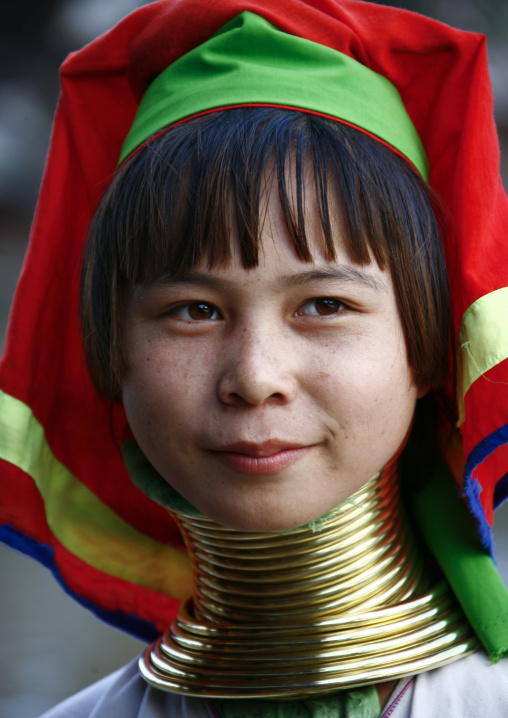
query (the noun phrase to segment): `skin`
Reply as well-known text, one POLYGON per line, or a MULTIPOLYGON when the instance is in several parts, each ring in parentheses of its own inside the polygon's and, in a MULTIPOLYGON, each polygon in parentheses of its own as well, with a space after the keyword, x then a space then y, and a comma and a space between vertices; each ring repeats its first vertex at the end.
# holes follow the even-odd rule
POLYGON ((129 299, 125 325, 125 344, 128 367, 123 386, 123 400, 130 426, 145 455, 168 482, 203 513, 226 527, 249 531, 273 531, 300 526, 325 514, 363 485, 392 457, 408 433, 419 391, 413 383, 390 273, 381 270, 375 261, 363 267, 353 263, 346 249, 339 220, 335 220, 336 261, 325 260, 316 209, 310 202, 306 208, 313 263, 300 262, 288 237, 275 192, 270 192, 267 203, 259 265, 249 270, 242 268, 235 236, 231 237, 233 256, 230 265, 209 267, 205 260, 184 278, 164 278, 149 286, 134 286, 129 299))

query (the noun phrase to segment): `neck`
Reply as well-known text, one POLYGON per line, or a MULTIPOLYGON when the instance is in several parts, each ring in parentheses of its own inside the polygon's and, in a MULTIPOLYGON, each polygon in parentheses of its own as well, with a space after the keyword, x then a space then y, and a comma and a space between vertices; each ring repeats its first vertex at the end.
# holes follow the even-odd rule
POLYGON ((244 533, 226 529, 205 518, 175 512, 195 568, 194 596, 181 609, 171 629, 146 653, 140 664, 143 675, 151 683, 172 692, 213 697, 298 697, 386 681, 445 664, 478 647, 476 642, 446 583, 431 574, 411 533, 402 508, 396 464, 391 464, 330 514, 311 525, 293 531, 270 533, 244 533))

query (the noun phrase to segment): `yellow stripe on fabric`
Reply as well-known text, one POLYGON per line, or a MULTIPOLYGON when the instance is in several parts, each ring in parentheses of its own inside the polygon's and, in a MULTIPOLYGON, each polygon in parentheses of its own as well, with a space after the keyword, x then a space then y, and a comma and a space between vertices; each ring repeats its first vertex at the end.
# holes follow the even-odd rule
POLYGON ((35 418, 29 406, 0 390, 0 458, 20 468, 33 479, 44 501, 48 523, 55 536, 65 548, 96 569, 134 584, 161 592, 177 599, 186 598, 192 591, 192 569, 189 559, 183 552, 155 541, 133 528, 104 503, 55 458, 45 438, 43 427, 35 418))
POLYGON ((465 418, 465 407, 464 398, 466 393, 475 381, 489 370, 508 357, 508 286, 490 293, 480 298, 469 307, 463 316, 458 336, 458 365, 459 375, 458 391, 459 427, 465 418))

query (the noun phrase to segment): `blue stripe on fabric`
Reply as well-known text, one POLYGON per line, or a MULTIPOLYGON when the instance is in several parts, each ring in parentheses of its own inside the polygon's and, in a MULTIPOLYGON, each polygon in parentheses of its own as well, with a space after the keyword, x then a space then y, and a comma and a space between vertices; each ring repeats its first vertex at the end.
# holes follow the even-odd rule
POLYGON ((491 527, 486 518, 484 510, 479 498, 480 494, 483 490, 478 480, 469 475, 465 475, 464 486, 464 494, 470 509, 473 515, 478 522, 477 527, 483 546, 493 559, 494 557, 495 546, 491 527))
POLYGON ((494 495, 494 508, 496 509, 503 504, 508 497, 508 472, 500 480, 497 484, 495 488, 494 495))
MULTIPOLYGON (((471 510, 478 522, 478 530, 485 549, 493 556, 495 547, 492 533, 492 529, 487 520, 479 498, 482 491, 479 481, 472 476, 474 470, 491 454, 502 445, 508 443, 508 423, 483 439, 470 453, 467 459, 464 474, 464 492, 471 510)), ((508 481, 505 475, 499 483, 499 492, 496 486, 495 503, 496 507, 508 497, 508 481)))
POLYGON ((50 546, 39 542, 7 524, 8 525, 0 525, 0 542, 33 558, 50 570, 56 580, 65 592, 85 608, 89 610, 98 618, 104 622, 129 634, 135 638, 150 642, 156 639, 161 634, 153 623, 140 618, 132 614, 126 614, 120 611, 109 611, 100 607, 90 599, 82 597, 69 587, 62 576, 59 569, 54 560, 54 549, 50 546))

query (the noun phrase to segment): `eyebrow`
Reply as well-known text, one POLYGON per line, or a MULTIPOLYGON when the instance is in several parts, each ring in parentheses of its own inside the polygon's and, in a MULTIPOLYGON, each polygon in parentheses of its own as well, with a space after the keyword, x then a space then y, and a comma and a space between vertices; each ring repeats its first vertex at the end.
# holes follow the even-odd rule
MULTIPOLYGON (((363 284, 377 291, 387 292, 387 286, 385 282, 375 277, 370 273, 360 268, 339 265, 333 267, 327 266, 317 267, 294 274, 280 277, 278 281, 284 287, 291 288, 322 281, 337 280, 350 283, 363 284)), ((165 274, 143 285, 145 289, 153 288, 168 284, 197 284, 214 288, 226 286, 230 284, 229 280, 198 272, 190 272, 179 274, 165 274)))
POLYGON ((352 267, 344 266, 330 267, 326 266, 308 270, 292 275, 283 278, 283 284, 290 287, 299 286, 317 281, 330 280, 337 280, 354 283, 360 283, 368 286, 378 291, 386 291, 387 287, 385 283, 366 271, 352 267))

